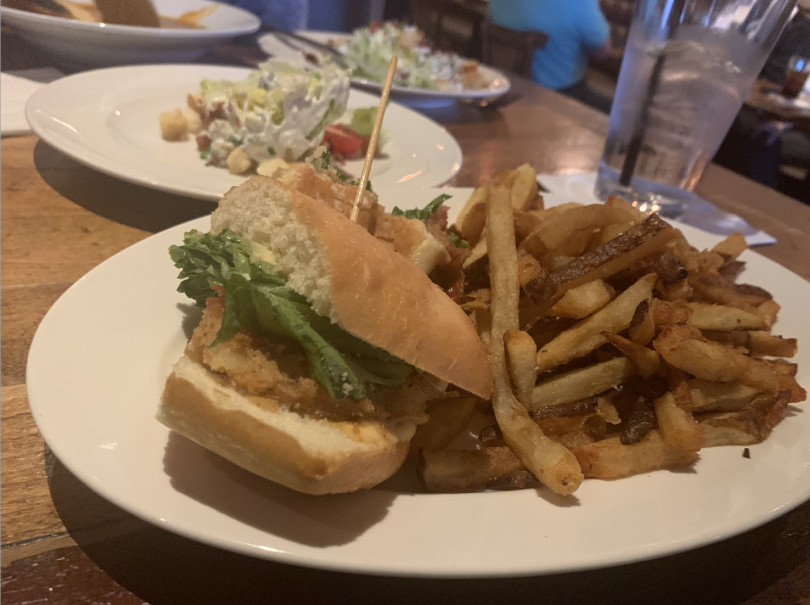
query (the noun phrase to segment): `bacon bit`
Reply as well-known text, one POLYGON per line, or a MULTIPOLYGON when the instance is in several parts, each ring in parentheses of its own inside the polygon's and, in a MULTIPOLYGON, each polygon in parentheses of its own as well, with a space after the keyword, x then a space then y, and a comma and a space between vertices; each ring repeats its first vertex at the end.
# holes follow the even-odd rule
POLYGON ((203 151, 208 149, 212 143, 210 136, 204 134, 196 136, 196 141, 199 151, 203 151))

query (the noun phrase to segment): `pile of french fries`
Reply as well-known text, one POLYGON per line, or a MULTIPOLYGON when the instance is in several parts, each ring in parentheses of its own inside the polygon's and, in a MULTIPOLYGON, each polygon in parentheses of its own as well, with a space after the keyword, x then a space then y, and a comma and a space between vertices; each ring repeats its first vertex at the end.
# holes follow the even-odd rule
POLYGON ((568 204, 545 209, 537 188, 535 171, 527 165, 500 174, 472 194, 453 227, 472 247, 464 268, 468 286, 462 302, 488 349, 494 377, 494 393, 490 402, 452 392, 430 406, 430 421, 421 427, 414 441, 420 479, 426 490, 442 492, 546 486, 559 495, 571 495, 585 478, 616 478, 695 464, 702 447, 757 444, 768 436, 789 403, 804 401, 807 393, 795 380, 796 365, 786 360, 797 353, 797 341, 770 333, 780 307, 768 292, 755 286, 733 283, 745 264, 737 258, 748 247, 741 235, 735 233, 709 251, 692 248, 679 230, 654 215, 648 215, 616 197, 601 205, 568 204))

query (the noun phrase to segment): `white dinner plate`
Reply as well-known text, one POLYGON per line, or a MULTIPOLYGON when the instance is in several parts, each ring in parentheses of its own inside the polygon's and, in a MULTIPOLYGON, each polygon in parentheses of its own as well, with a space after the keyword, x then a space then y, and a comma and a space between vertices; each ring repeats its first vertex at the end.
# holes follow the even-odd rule
POLYGON ((254 14, 234 6, 205 0, 152 0, 158 14, 169 17, 177 17, 187 12, 215 5, 216 9, 200 21, 204 29, 169 29, 94 23, 45 15, 6 7, 0 8, 3 24, 12 26, 20 37, 52 54, 59 63, 72 67, 103 66, 143 63, 179 62, 194 60, 214 46, 241 35, 253 33, 259 29, 261 22, 254 14))
MULTIPOLYGON (((460 100, 478 100, 502 96, 509 91, 511 84, 507 76, 503 72, 480 63, 479 69, 484 78, 491 83, 489 87, 480 89, 469 89, 454 92, 393 85, 391 89, 392 98, 409 106, 425 108, 444 105, 460 100)), ((290 60, 302 60, 302 55, 283 43, 271 32, 258 37, 258 43, 262 50, 270 55, 290 60)), ((296 33, 326 45, 330 40, 347 39, 349 35, 341 32, 311 31, 305 30, 296 33)), ((352 77, 351 81, 355 85, 371 91, 382 91, 382 83, 364 78, 352 77)))
MULTIPOLYGON (((186 96, 199 90, 200 81, 206 78, 236 80, 244 79, 250 71, 246 68, 200 65, 152 65, 112 68, 82 73, 55 81, 36 92, 27 103, 26 116, 31 127, 43 140, 76 160, 100 171, 131 182, 168 192, 215 201, 230 188, 246 180, 247 176, 233 175, 226 169, 206 165, 200 158, 193 137, 184 142, 167 142, 162 139, 158 119, 160 113, 186 104, 186 96)), ((459 145, 446 129, 426 117, 392 102, 386 110, 383 126, 382 157, 375 159, 370 176, 375 190, 382 190, 404 184, 422 187, 440 185, 454 176, 461 167, 462 155, 459 145)), ((377 106, 380 97, 352 89, 349 99, 349 108, 377 106)), ((347 173, 359 176, 363 161, 355 160, 342 165, 347 173)))
MULTIPOLYGON (((164 382, 199 317, 190 300, 176 292, 178 272, 168 257, 167 247, 180 242, 186 229, 209 229, 209 218, 201 218, 152 236, 104 262, 71 287, 53 306, 38 328, 30 350, 27 369, 28 395, 33 416, 50 449, 78 478, 113 503, 158 526, 202 542, 249 555, 292 564, 371 574, 444 577, 507 576, 573 571, 644 560, 694 548, 747 530, 785 513, 810 497, 810 414, 792 405, 765 443, 749 446, 750 459, 743 457, 743 447, 704 448, 696 467, 676 472, 660 471, 615 481, 586 480, 571 500, 563 503, 545 490, 459 494, 424 494, 406 487, 413 484, 406 469, 378 488, 346 495, 316 496, 302 495, 254 476, 164 428, 154 417, 164 382)), ((776 332, 800 339, 798 382, 810 388, 810 325, 806 313, 810 284, 784 268, 749 250, 742 280, 768 288, 782 307, 776 332)), ((385 206, 421 207, 440 191, 396 191, 383 200, 385 206)), ((711 247, 720 238, 685 226, 682 232, 698 247, 711 247)), ((443 190, 456 196, 449 203, 456 212, 472 190, 443 190)), ((549 204, 568 200, 547 195, 549 204)))

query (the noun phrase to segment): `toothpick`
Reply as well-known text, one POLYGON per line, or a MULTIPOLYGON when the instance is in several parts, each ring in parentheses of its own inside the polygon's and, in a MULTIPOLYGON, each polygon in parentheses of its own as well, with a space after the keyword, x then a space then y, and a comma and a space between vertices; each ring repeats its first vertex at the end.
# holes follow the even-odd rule
POLYGON ((361 202, 364 195, 372 162, 377 148, 377 141, 383 118, 389 97, 397 62, 397 56, 393 54, 389 67, 386 79, 383 88, 380 103, 378 108, 367 151, 350 218, 353 222, 357 222, 361 202))

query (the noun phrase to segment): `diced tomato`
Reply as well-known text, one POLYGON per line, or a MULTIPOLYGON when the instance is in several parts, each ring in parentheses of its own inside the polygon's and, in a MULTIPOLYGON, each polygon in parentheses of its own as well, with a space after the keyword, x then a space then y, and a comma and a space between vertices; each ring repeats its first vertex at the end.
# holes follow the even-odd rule
POLYGON ((362 154, 365 142, 365 138, 349 129, 345 125, 339 124, 331 124, 326 126, 324 133, 323 144, 330 148, 333 153, 349 158, 362 154))

